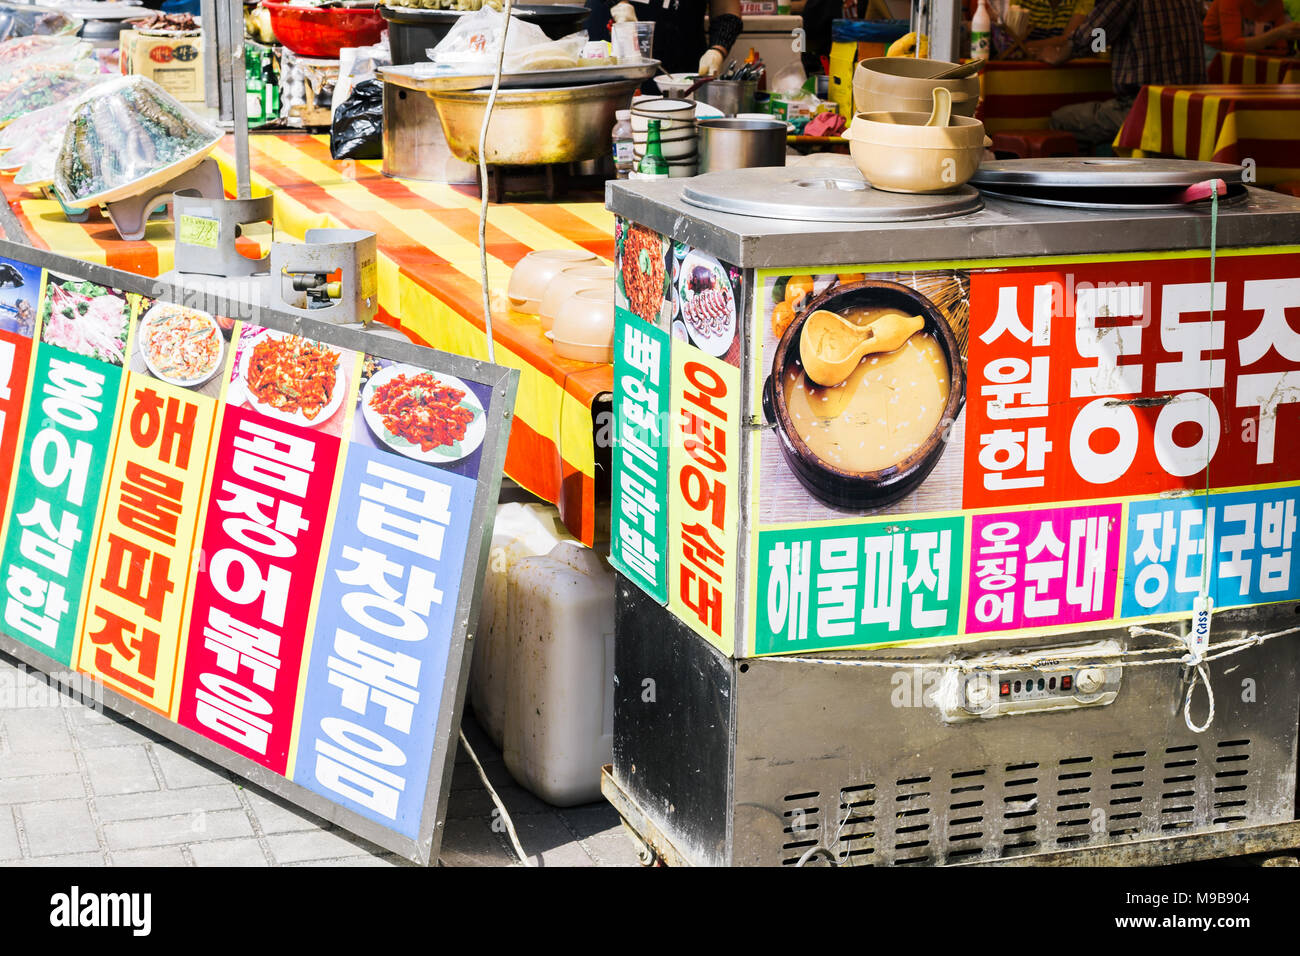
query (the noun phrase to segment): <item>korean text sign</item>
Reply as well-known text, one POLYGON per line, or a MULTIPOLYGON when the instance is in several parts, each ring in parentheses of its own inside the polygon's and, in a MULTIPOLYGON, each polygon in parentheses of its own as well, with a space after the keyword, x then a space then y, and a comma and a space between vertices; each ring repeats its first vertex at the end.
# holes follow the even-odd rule
POLYGON ((1300 254, 1293 248, 1219 251, 1213 282, 1206 254, 1160 254, 1022 261, 843 267, 761 272, 755 317, 761 345, 753 374, 768 377, 776 345, 801 299, 830 294, 864 278, 917 292, 954 331, 965 367, 964 409, 954 422, 935 423, 941 437, 937 464, 903 499, 871 510, 820 501, 784 461, 771 428, 754 433, 751 555, 752 653, 771 654, 967 636, 1084 630, 1116 623, 1187 616, 1200 592, 1221 608, 1293 600, 1300 595, 1295 565, 1296 499, 1300 460, 1287 452, 1300 434, 1300 254))
POLYGON ((0 349, 0 448, 12 463, 3 476, 3 644, 38 666, 72 668, 94 676, 153 728, 184 742, 205 737, 204 753, 320 813, 330 803, 346 810, 338 819, 367 838, 419 861, 429 858, 452 717, 483 540, 499 479, 515 376, 446 371, 460 360, 403 344, 381 346, 353 332, 349 348, 332 344, 327 326, 316 340, 12 261, 3 260, 23 282, 0 290, 0 349))

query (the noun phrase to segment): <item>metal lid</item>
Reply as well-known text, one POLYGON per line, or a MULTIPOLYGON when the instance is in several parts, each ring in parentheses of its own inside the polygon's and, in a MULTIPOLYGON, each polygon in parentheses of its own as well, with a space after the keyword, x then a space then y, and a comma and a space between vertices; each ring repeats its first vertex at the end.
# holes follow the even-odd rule
POLYGON ((1191 186, 1215 177, 1229 183, 1241 183, 1243 168, 1239 165, 1172 159, 1104 157, 1053 157, 983 162, 970 181, 972 185, 1005 187, 1020 185, 1047 187, 1106 188, 1191 186))
MULTIPOLYGON (((1191 204, 1179 200, 1178 196, 1187 188, 1182 186, 1162 187, 1091 188, 1087 189, 1017 186, 1009 186, 1005 188, 980 187, 984 197, 1020 203, 1091 210, 1187 210, 1208 208, 1209 203, 1202 201, 1191 204)), ((1231 184, 1219 202, 1220 206, 1231 205, 1245 200, 1248 194, 1245 185, 1231 184)))
POLYGON ((962 215, 978 211, 984 206, 978 191, 966 185, 948 194, 918 195, 887 192, 871 188, 855 168, 806 166, 770 167, 708 173, 688 180, 681 198, 690 205, 719 212, 762 218, 806 221, 873 222, 927 220, 962 215))

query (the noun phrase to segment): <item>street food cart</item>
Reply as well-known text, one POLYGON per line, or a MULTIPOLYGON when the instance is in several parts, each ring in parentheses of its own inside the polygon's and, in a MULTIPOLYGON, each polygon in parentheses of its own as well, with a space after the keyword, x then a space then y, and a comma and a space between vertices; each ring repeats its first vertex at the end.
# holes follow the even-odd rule
POLYGON ((1300 358, 1300 202, 1236 184, 1218 204, 1171 205, 1157 191, 1092 193, 1027 203, 965 188, 940 196, 904 196, 867 189, 851 167, 787 167, 660 183, 610 183, 618 268, 611 556, 619 573, 613 761, 602 786, 652 860, 701 865, 929 865, 1000 861, 1153 863, 1294 848, 1300 599, 1295 536, 1300 464, 1287 452, 1300 421, 1295 384, 1300 358), (917 316, 923 328, 898 351, 864 358, 844 386, 823 389, 807 375, 802 349, 824 349, 801 328, 821 308, 860 326, 889 313, 917 316))

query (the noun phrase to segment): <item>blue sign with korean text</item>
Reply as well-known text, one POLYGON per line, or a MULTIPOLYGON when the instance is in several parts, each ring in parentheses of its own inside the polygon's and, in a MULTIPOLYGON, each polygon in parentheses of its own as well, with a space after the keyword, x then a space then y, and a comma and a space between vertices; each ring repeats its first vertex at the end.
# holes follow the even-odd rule
POLYGON ((1128 510, 1122 616, 1129 617, 1191 611, 1205 572, 1204 557, 1209 543, 1208 591, 1217 607, 1242 606, 1290 600, 1300 597, 1300 569, 1294 548, 1299 490, 1293 487, 1217 494, 1206 495, 1130 503, 1128 510))
POLYGON ((454 619, 476 488, 476 480, 354 442, 348 454, 339 501, 350 503, 336 515, 312 642, 293 775, 294 781, 412 839, 419 831, 454 619))

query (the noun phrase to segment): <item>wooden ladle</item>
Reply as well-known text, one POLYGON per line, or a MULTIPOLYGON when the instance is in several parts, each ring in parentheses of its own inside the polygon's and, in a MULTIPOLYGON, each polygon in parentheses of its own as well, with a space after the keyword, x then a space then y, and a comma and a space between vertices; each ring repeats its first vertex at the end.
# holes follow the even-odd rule
POLYGON ((805 375, 814 382, 825 387, 834 387, 846 381, 862 358, 869 354, 894 351, 904 345, 911 336, 923 328, 925 319, 921 316, 886 315, 863 327, 851 322, 828 310, 817 310, 807 318, 800 332, 800 354, 805 375))

